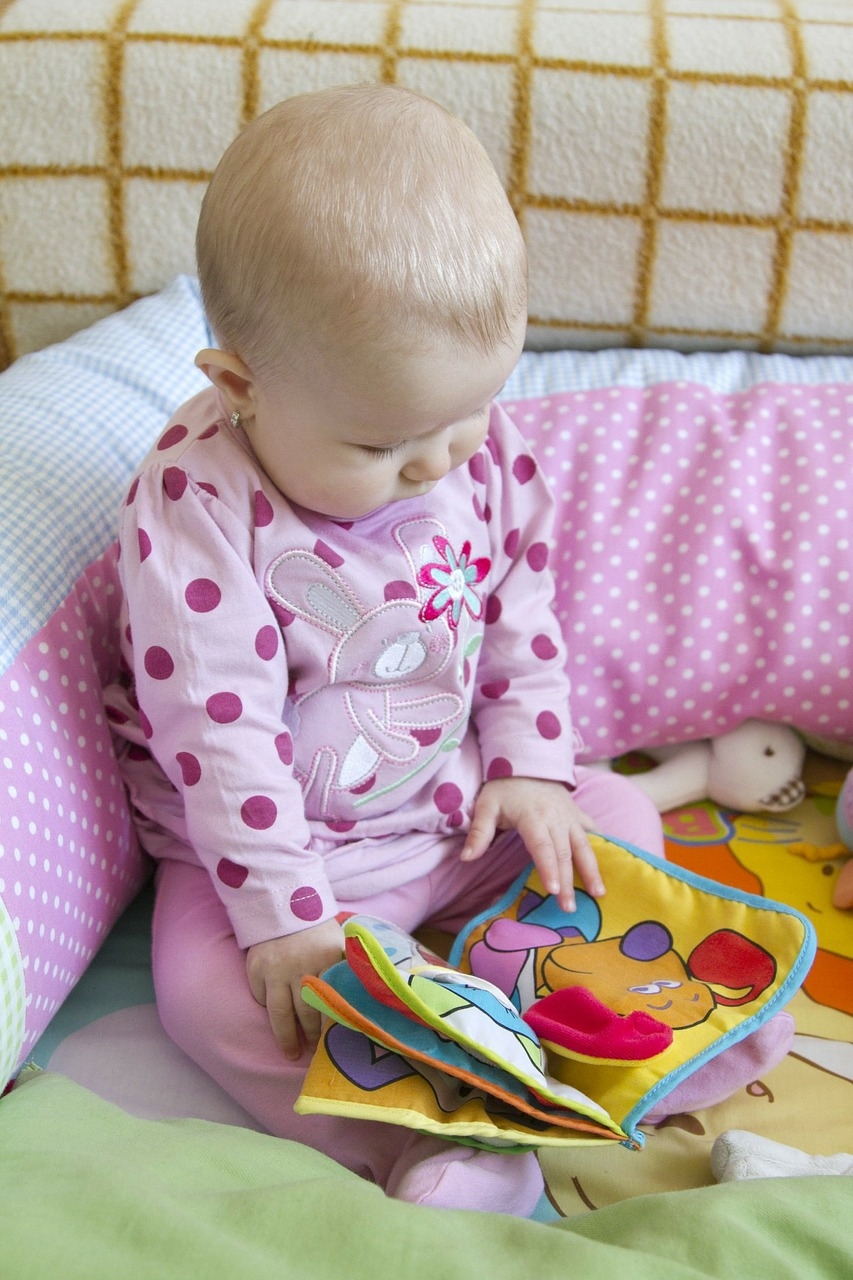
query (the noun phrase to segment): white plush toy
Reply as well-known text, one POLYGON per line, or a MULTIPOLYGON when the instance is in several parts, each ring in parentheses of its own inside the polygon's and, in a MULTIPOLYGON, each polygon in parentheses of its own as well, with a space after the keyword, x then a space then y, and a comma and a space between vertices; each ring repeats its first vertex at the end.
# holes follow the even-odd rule
POLYGON ((801 774, 806 748, 799 734, 788 726, 750 719, 729 732, 716 737, 667 747, 643 750, 658 762, 654 768, 631 777, 653 800, 661 813, 704 799, 743 812, 783 812, 792 808, 804 798, 806 790, 801 774))

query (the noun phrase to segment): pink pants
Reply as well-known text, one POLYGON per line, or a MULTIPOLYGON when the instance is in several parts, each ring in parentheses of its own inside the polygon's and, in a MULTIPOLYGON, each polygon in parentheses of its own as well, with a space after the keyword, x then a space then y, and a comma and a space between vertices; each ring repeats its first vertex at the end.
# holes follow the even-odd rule
MULTIPOLYGON (((318 1116, 298 1116, 293 1110, 311 1055, 294 1063, 283 1056, 271 1031, 266 1010, 255 1002, 248 985, 244 957, 207 871, 176 856, 159 861, 153 935, 153 964, 158 1008, 163 1025, 172 1039, 250 1114, 272 1133, 308 1144, 383 1187, 388 1184, 393 1166, 412 1132, 377 1122, 318 1116)), ((470 918, 496 900, 530 859, 516 833, 505 833, 484 858, 468 864, 449 856, 428 876, 358 902, 340 902, 341 909, 367 912, 390 920, 410 932, 425 922, 455 933, 470 918)), ((575 800, 603 833, 628 842, 663 857, 661 818, 646 796, 625 778, 608 772, 579 769, 575 800)))

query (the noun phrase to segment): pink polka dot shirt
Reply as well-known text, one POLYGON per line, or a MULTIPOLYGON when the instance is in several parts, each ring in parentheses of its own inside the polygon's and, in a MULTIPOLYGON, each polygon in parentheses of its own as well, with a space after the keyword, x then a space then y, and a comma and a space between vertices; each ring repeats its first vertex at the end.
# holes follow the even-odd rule
POLYGON ((265 476, 243 435, 225 420, 212 389, 184 405, 144 462, 122 506, 119 564, 124 592, 124 652, 129 671, 126 687, 109 690, 107 702, 144 841, 151 852, 200 862, 213 877, 242 946, 295 931, 334 916, 337 893, 357 875, 370 875, 372 892, 425 873, 448 849, 447 837, 465 832, 482 780, 516 774, 572 782, 574 749, 563 643, 553 609, 553 582, 548 568, 552 510, 551 496, 524 441, 502 409, 494 405, 486 443, 468 464, 450 473, 427 497, 395 502, 353 522, 334 521, 290 504, 265 476))

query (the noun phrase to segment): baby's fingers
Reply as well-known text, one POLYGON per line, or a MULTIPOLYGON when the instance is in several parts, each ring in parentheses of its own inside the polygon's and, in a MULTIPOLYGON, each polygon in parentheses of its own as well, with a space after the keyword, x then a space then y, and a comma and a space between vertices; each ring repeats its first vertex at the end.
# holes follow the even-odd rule
POLYGON ((579 824, 572 824, 568 829, 564 829, 554 835, 541 833, 536 839, 528 839, 526 843, 547 891, 555 896, 561 908, 568 912, 573 912, 577 906, 574 886, 575 870, 588 893, 596 897, 603 895, 604 886, 593 850, 584 830, 579 824))
POLYGON ((289 987, 284 986, 271 991, 268 987, 265 1002, 270 1024, 274 1035, 286 1057, 295 1060, 301 1056, 302 1046, 296 1012, 289 987))
POLYGON ((538 870, 545 890, 556 898, 563 910, 572 911, 576 908, 573 880, 572 846, 566 829, 552 832, 546 828, 522 833, 527 848, 538 870))
POLYGON ((320 1012, 305 1002, 299 993, 294 1000, 295 1012, 299 1022, 305 1042, 309 1048, 313 1048, 318 1043, 322 1028, 320 1012))
POLYGON ((604 896, 605 887, 594 851, 583 827, 571 827, 569 834, 573 865, 584 887, 591 896, 596 897, 604 896))
POLYGON ((497 831, 498 811, 484 799, 482 791, 476 803, 472 820, 460 857, 464 861, 471 861, 480 857, 489 849, 495 838, 497 831))

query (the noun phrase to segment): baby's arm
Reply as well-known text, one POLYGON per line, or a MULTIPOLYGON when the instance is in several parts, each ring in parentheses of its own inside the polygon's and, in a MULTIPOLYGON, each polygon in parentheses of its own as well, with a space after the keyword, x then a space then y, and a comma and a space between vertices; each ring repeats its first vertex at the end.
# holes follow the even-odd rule
POLYGON ((306 1047, 316 1044, 320 1034, 320 1014, 302 1000, 301 987, 305 975, 317 976, 342 958, 344 949, 344 934, 336 920, 328 920, 323 923, 292 934, 258 943, 248 948, 246 960, 248 980, 253 995, 259 1004, 266 1007, 272 1029, 285 1055, 293 1060, 299 1058, 306 1047))
POLYGON ((517 830, 537 868, 547 891, 557 897, 560 906, 567 911, 575 910, 573 868, 577 868, 583 884, 593 897, 603 896, 605 889, 595 856, 586 833, 592 826, 591 819, 576 805, 564 783, 534 778, 511 777, 487 781, 478 793, 471 825, 461 858, 471 862, 486 853, 498 831, 509 829, 517 830))
POLYGON ((572 725, 564 641, 554 608, 555 583, 548 564, 553 522, 553 498, 522 437, 499 408, 490 425, 493 466, 486 468, 487 499, 491 508, 494 557, 485 629, 472 703, 472 714, 480 742, 485 782, 475 802, 470 833, 463 852, 464 859, 481 857, 500 829, 517 829, 550 892, 555 893, 564 909, 574 909, 573 864, 589 892, 598 897, 604 887, 586 831, 593 825, 573 800, 575 732, 572 725))
MULTIPOLYGON (((281 635, 253 564, 251 487, 245 512, 239 473, 231 485, 220 464, 202 472, 218 481, 205 489, 164 454, 142 476, 123 512, 121 569, 130 624, 125 653, 134 669, 146 743, 172 786, 151 787, 143 798, 156 822, 163 807, 170 822, 177 812, 199 864, 206 868, 227 912, 239 946, 247 952, 257 944, 262 948, 251 960, 252 991, 267 1006, 278 1037, 292 1048, 298 1044, 297 1024, 303 1026, 299 986, 303 973, 317 973, 341 957, 340 933, 334 919, 337 908, 321 855, 312 852, 300 787, 293 773, 293 742, 282 717, 290 674, 281 635)), ((314 1015, 305 1013, 311 1031, 314 1015)))

